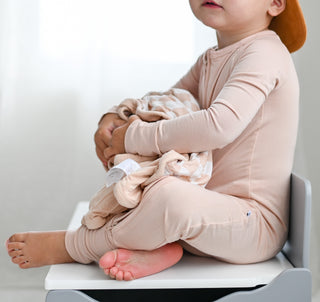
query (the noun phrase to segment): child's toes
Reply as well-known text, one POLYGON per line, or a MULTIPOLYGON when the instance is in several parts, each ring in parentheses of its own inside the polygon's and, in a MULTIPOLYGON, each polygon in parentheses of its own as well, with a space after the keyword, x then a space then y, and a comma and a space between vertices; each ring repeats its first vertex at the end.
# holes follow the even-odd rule
POLYGON ((10 242, 24 242, 25 238, 25 233, 18 233, 13 235, 7 240, 10 242))
POLYGON ((32 267, 31 266, 30 262, 28 261, 26 261, 19 264, 19 266, 20 268, 25 269, 32 267))
POLYGON ((118 272, 118 268, 116 267, 114 267, 110 269, 109 275, 111 278, 115 278, 118 272))
POLYGON ((124 278, 122 278, 126 281, 130 281, 134 279, 131 273, 129 272, 125 272, 124 274, 124 278))
POLYGON ((116 280, 121 281, 123 280, 124 275, 123 271, 118 271, 116 275, 116 280))
POLYGON ((21 242, 9 242, 7 245, 7 249, 9 252, 13 250, 19 250, 23 249, 23 248, 25 245, 25 243, 21 242))
POLYGON ((11 250, 8 252, 9 256, 13 258, 13 257, 22 256, 23 254, 22 250, 16 249, 12 250, 11 250))
POLYGON ((104 273, 107 275, 111 274, 110 273, 110 269, 106 268, 105 270, 104 268, 104 273))
POLYGON ((23 256, 16 256, 18 257, 13 257, 12 260, 12 262, 16 264, 20 264, 24 262, 28 261, 27 257, 23 256))

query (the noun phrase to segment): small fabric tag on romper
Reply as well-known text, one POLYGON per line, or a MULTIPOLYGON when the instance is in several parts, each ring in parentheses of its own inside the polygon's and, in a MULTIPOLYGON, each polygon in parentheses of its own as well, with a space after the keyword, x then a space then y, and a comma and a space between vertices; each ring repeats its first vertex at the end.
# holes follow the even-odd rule
POLYGON ((126 159, 119 164, 113 167, 107 172, 106 177, 106 187, 110 187, 112 184, 116 183, 122 179, 124 177, 140 169, 141 167, 137 162, 131 159, 126 159))

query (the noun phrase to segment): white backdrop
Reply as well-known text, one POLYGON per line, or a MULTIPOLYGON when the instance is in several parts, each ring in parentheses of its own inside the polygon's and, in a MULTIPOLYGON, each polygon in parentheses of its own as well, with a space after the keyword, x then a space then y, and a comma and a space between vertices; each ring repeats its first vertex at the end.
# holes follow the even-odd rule
MULTIPOLYGON (((0 0, 0 201, 1 205, 0 220, 0 240, 4 241, 13 232, 32 230, 49 230, 65 228, 77 201, 90 198, 103 182, 104 172, 94 153, 93 135, 100 115, 106 110, 126 97, 139 97, 151 90, 164 90, 174 84, 188 69, 202 51, 216 43, 214 32, 206 28, 194 19, 186 0, 141 0, 137 1, 77 0, 0 0)), ((43 281, 48 268, 22 271, 15 267, 2 249, 0 253, 0 301, 19 301, 25 300, 44 301, 43 281)), ((297 151, 296 169, 317 182, 318 175, 309 161, 309 149, 314 133, 309 131, 310 116, 314 112, 303 102, 301 130, 297 151)), ((313 221, 312 262, 314 285, 318 284, 319 276, 319 231, 313 221)), ((308 49, 295 55, 298 70, 303 82, 308 80, 309 73, 306 67, 309 57, 308 49)), ((314 218, 319 212, 319 207, 314 207, 314 218)), ((302 96, 307 93, 302 85, 302 96)))

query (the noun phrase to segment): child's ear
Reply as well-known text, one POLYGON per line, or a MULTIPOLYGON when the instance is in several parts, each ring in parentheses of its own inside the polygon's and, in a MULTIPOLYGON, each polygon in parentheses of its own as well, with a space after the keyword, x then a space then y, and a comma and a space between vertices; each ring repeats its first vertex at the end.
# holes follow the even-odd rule
POLYGON ((278 15, 284 11, 286 6, 286 0, 272 0, 270 6, 268 10, 268 14, 273 17, 277 16, 278 15))

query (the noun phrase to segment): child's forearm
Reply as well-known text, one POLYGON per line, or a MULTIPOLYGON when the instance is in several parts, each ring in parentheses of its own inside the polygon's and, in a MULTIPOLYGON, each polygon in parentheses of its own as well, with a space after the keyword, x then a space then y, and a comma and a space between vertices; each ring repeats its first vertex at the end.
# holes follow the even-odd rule
POLYGON ((134 123, 128 128, 125 139, 125 146, 126 152, 141 154, 139 155, 151 156, 164 153, 171 150, 174 150, 180 153, 185 153, 200 152, 222 148, 236 139, 249 124, 259 109, 264 100, 262 95, 256 98, 254 103, 247 100, 247 102, 237 102, 238 106, 229 104, 228 102, 218 101, 210 106, 208 109, 195 112, 170 120, 164 120, 154 123, 147 123, 140 121, 134 123))

